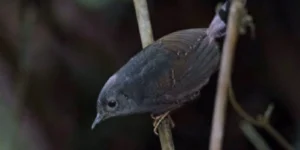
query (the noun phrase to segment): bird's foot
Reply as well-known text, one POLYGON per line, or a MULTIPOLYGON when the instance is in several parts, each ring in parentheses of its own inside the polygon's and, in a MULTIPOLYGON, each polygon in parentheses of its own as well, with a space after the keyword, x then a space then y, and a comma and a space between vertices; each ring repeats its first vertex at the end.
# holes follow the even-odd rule
POLYGON ((218 14, 222 7, 222 5, 225 3, 220 2, 218 3, 217 4, 215 8, 215 13, 218 14))
POLYGON ((156 135, 158 135, 158 131, 157 131, 159 126, 164 119, 169 119, 172 129, 173 128, 175 127, 175 123, 174 122, 170 116, 169 113, 171 112, 169 111, 166 112, 160 115, 156 116, 155 117, 152 113, 151 116, 151 118, 155 120, 154 121, 153 124, 154 128, 153 130, 156 135))
POLYGON ((253 38, 255 38, 255 25, 254 25, 252 16, 248 14, 248 10, 246 8, 242 8, 241 11, 240 27, 239 30, 241 34, 245 34, 246 32, 246 30, 249 26, 250 30, 251 36, 253 38))

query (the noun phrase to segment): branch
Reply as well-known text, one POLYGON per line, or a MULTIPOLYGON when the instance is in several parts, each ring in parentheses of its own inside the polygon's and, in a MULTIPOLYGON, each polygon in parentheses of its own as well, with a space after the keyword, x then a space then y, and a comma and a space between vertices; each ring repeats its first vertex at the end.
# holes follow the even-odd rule
POLYGON ((282 147, 289 150, 293 150, 293 148, 269 123, 269 118, 272 111, 274 107, 270 107, 264 115, 257 119, 255 119, 245 112, 236 101, 235 98, 230 79, 235 48, 239 33, 245 34, 245 25, 249 26, 252 30, 252 38, 254 35, 254 26, 252 22, 252 18, 248 15, 246 10, 244 7, 244 0, 231 0, 233 1, 230 8, 229 18, 227 30, 227 35, 225 39, 225 43, 223 49, 223 54, 221 60, 221 64, 218 83, 217 90, 216 100, 215 104, 213 120, 212 131, 210 139, 210 150, 219 150, 222 148, 222 144, 224 132, 225 117, 226 115, 227 95, 229 92, 229 98, 235 110, 246 120, 251 123, 255 125, 263 128, 273 137, 277 140, 282 147))
POLYGON ((252 124, 247 121, 244 120, 240 122, 240 127, 242 130, 247 139, 254 145, 257 150, 271 150, 271 149, 267 144, 267 143, 263 138, 253 126, 252 124))
POLYGON ((229 17, 227 30, 227 34, 223 48, 223 54, 222 54, 220 70, 218 81, 217 89, 217 93, 215 103, 213 118, 209 150, 221 150, 222 146, 224 131, 225 118, 226 114, 227 99, 228 86, 230 82, 230 78, 232 69, 232 64, 234 56, 235 48, 238 38, 239 33, 239 29, 241 29, 242 18, 243 18, 245 14, 244 1, 242 0, 232 0, 232 3, 230 7, 229 17))
POLYGON ((285 149, 288 150, 294 150, 294 149, 282 135, 269 123, 270 117, 272 112, 274 108, 275 107, 271 104, 263 115, 258 116, 257 119, 256 119, 251 116, 237 103, 234 92, 230 84, 229 91, 229 99, 233 107, 237 113, 247 121, 252 124, 256 126, 260 127, 266 130, 270 135, 272 137, 285 149))
MULTIPOLYGON (((153 38, 152 29, 150 21, 148 9, 146 0, 133 0, 137 18, 140 36, 143 48, 144 48, 153 42, 153 38)), ((162 150, 174 150, 174 146, 172 137, 171 128, 171 123, 169 117, 166 117, 166 118, 162 120, 160 124, 158 126, 158 132, 161 144, 162 150)))
POLYGON ((171 121, 168 116, 167 118, 163 119, 161 123, 159 124, 158 131, 159 136, 161 144, 162 150, 174 150, 174 145, 172 137, 171 126, 171 121))
POLYGON ((153 36, 151 24, 148 10, 147 1, 145 0, 133 0, 136 13, 136 15, 138 23, 139 31, 142 44, 143 48, 144 48, 153 42, 153 36))

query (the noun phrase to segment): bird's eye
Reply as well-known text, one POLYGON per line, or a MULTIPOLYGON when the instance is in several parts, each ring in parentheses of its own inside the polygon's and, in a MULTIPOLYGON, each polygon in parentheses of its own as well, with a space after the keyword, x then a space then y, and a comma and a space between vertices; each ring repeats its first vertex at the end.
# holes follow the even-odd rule
POLYGON ((108 101, 107 105, 111 108, 112 108, 116 107, 117 103, 116 101, 112 100, 110 101, 108 101))

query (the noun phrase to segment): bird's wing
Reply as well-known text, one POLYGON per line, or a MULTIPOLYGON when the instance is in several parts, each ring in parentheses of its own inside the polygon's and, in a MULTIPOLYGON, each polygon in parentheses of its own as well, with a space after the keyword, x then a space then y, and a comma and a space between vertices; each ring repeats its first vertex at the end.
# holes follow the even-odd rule
POLYGON ((218 46, 216 42, 210 39, 207 36, 205 29, 189 29, 172 33, 162 38, 157 41, 160 45, 159 49, 167 52, 170 66, 166 71, 166 73, 159 78, 157 89, 163 91, 162 96, 163 94, 166 104, 169 100, 171 101, 183 99, 187 96, 192 96, 190 95, 199 90, 208 83, 210 77, 217 69, 219 64, 220 54, 218 46))

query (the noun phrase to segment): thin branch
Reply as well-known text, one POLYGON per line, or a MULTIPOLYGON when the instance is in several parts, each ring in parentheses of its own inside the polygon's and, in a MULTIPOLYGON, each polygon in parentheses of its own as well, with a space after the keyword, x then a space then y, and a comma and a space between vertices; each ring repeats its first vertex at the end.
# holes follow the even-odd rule
POLYGON ((248 139, 255 147, 258 150, 271 150, 271 149, 268 145, 267 143, 263 138, 253 126, 252 124, 247 121, 244 120, 240 122, 240 127, 244 134, 248 139))
POLYGON ((171 126, 171 121, 168 116, 167 118, 163 119, 161 123, 158 128, 158 132, 161 144, 162 150, 174 150, 174 145, 172 137, 171 126))
POLYGON ((241 20, 245 14, 244 1, 240 0, 232 0, 232 3, 230 7, 229 18, 227 30, 227 34, 223 48, 223 54, 222 54, 220 70, 217 89, 217 93, 215 103, 212 128, 210 140, 210 145, 209 150, 221 150, 222 146, 224 132, 225 116, 226 116, 227 96, 228 86, 230 82, 231 71, 232 69, 232 64, 234 56, 235 48, 238 38, 241 20))
MULTIPOLYGON (((133 0, 137 18, 140 36, 143 48, 144 48, 153 42, 153 36, 151 24, 149 15, 148 8, 146 0, 133 0)), ((174 146, 172 136, 171 129, 171 125, 169 117, 165 117, 167 118, 163 119, 158 128, 158 132, 161 144, 162 150, 174 150, 174 146)))
POLYGON ((289 144, 287 140, 282 137, 284 136, 280 136, 282 135, 272 126, 268 123, 264 124, 263 128, 271 135, 275 138, 275 139, 281 146, 287 150, 294 150, 294 148, 289 144))
POLYGON ((139 31, 142 44, 143 48, 144 48, 153 42, 153 34, 150 20, 149 13, 148 9, 147 2, 146 0, 133 0, 136 13, 136 15, 138 23, 139 31))
POLYGON ((292 150, 294 149, 282 135, 269 123, 270 117, 272 112, 274 108, 275 107, 271 104, 263 115, 260 116, 256 119, 251 116, 237 103, 233 89, 230 83, 229 92, 229 99, 233 107, 237 113, 247 121, 252 124, 262 128, 266 130, 284 149, 288 150, 292 150))

